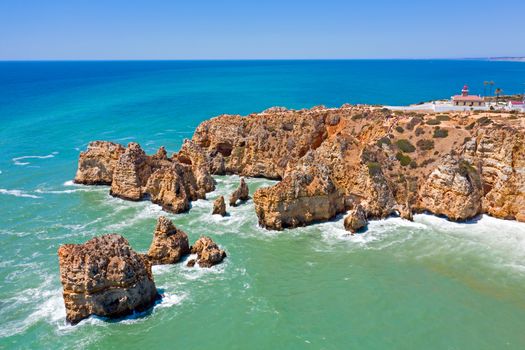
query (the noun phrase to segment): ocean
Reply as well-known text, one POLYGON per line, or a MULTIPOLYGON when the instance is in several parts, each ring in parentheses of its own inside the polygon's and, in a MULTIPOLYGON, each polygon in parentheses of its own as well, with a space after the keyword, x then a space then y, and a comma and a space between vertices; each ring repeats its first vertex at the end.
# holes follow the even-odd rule
MULTIPOLYGON (((149 202, 130 202, 110 197, 107 187, 86 187, 72 184, 79 154, 91 140, 108 140, 121 143, 138 142, 150 154, 163 145, 170 152, 176 151, 201 121, 222 114, 250 114, 276 105, 299 109, 322 104, 331 107, 349 103, 402 105, 452 96, 468 83, 472 93, 484 94, 483 81, 491 80, 506 93, 522 93, 525 87, 525 63, 472 60, 339 60, 330 61, 190 61, 0 62, 0 349, 109 349, 113 348, 270 349, 525 349, 525 224, 483 216, 468 223, 454 223, 429 215, 416 215, 413 223, 396 218, 370 222, 367 232, 349 237, 344 230, 341 216, 332 221, 277 233, 258 227, 252 201, 230 210, 231 217, 211 216, 212 200, 220 195, 228 195, 238 186, 238 176, 217 176, 217 190, 208 194, 209 200, 195 201, 187 214, 171 215, 149 202), (63 243, 81 243, 99 234, 121 233, 137 251, 147 251, 158 215, 166 215, 194 241, 202 234, 209 235, 229 253, 224 263, 210 269, 188 268, 182 264, 154 267, 154 278, 165 298, 148 312, 134 315, 117 322, 92 317, 75 326, 66 325, 56 250, 63 243)), ((263 179, 247 179, 251 192, 276 182, 263 179)))

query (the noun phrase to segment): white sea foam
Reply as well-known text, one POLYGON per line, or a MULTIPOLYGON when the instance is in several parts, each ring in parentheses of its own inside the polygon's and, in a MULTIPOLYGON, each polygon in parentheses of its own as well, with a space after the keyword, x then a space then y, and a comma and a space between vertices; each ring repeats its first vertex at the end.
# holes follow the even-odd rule
POLYGON ((41 198, 41 197, 34 195, 28 193, 24 191, 15 189, 14 190, 2 189, 0 187, 0 194, 11 195, 11 196, 29 198, 41 198))
POLYGON ((12 162, 13 161, 15 165, 20 165, 18 166, 27 165, 31 163, 29 162, 20 162, 21 160, 32 159, 46 159, 55 157, 59 152, 51 152, 53 153, 47 155, 41 156, 34 155, 24 156, 12 158, 12 162))

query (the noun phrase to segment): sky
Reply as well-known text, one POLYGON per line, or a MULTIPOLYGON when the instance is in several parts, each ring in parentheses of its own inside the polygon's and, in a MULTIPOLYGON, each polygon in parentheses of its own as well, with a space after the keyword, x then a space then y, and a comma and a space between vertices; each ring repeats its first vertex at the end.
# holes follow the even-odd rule
POLYGON ((0 0, 0 60, 108 60, 131 59, 333 59, 388 58, 454 58, 512 56, 525 56, 525 0, 389 0, 321 0, 317 1, 275 0, 186 0, 0 0))

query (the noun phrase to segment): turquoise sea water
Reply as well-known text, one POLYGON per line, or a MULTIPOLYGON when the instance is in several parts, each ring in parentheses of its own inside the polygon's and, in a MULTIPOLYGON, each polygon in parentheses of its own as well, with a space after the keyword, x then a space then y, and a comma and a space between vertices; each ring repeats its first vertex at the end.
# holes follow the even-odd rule
MULTIPOLYGON (((338 106, 344 103, 408 104, 452 95, 467 82, 474 93, 483 93, 483 80, 492 80, 507 93, 522 93, 525 81, 524 62, 448 61, 421 61, 244 61, 152 62, 0 62, 0 348, 124 348, 307 349, 524 349, 525 341, 525 224, 483 217, 471 223, 455 224, 433 216, 417 215, 413 224, 396 218, 372 222, 367 233, 348 237, 343 229, 342 218, 326 223, 277 233, 258 228, 252 202, 230 209, 231 217, 221 218, 210 215, 213 198, 231 192, 239 182, 236 176, 217 177, 217 190, 194 204, 188 214, 168 215, 149 202, 129 202, 109 197, 107 187, 88 187, 72 185, 79 150, 84 150, 90 140, 101 139, 125 143, 136 140, 150 153, 162 145, 175 152, 201 121, 224 112, 246 114, 277 105, 296 109, 317 105, 338 106), (65 324, 56 252, 60 244, 83 242, 93 236, 116 231, 126 237, 137 251, 147 251, 157 216, 167 215, 194 240, 202 234, 208 234, 228 251, 226 262, 209 270, 185 268, 182 264, 154 268, 155 281, 166 297, 151 312, 112 323, 93 317, 74 327, 65 324)), ((248 179, 251 191, 274 182, 262 179, 248 179)))

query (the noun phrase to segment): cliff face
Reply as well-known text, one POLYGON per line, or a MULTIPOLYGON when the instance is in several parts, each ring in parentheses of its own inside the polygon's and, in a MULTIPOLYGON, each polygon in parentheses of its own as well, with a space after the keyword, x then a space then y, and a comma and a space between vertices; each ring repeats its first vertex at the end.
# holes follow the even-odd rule
POLYGON ((117 162, 126 149, 120 145, 111 142, 99 141, 94 141, 89 144, 87 150, 79 155, 78 169, 74 181, 79 184, 94 185, 111 185, 113 178, 113 173, 117 162))
POLYGON ((110 142, 97 141, 90 144, 86 152, 81 153, 79 160, 79 166, 75 182, 86 184, 111 184, 110 194, 120 198, 137 201, 149 197, 153 202, 162 206, 165 210, 176 213, 187 211, 190 206, 190 201, 205 198, 206 193, 214 190, 214 182, 209 171, 209 162, 205 153, 196 145, 188 141, 180 152, 169 159, 165 150, 162 146, 155 155, 148 156, 137 143, 130 143, 126 148, 110 142))
POLYGON ((365 106, 344 106, 338 109, 314 108, 310 110, 294 111, 274 109, 245 117, 235 116, 221 116, 202 123, 195 132, 193 140, 206 155, 210 172, 217 174, 233 173, 245 176, 259 176, 283 180, 272 187, 258 190, 253 196, 260 224, 271 229, 300 226, 319 220, 325 220, 361 204, 368 218, 381 218, 396 212, 409 220, 414 212, 426 211, 445 216, 452 220, 466 220, 484 212, 497 217, 525 221, 525 191, 523 166, 525 162, 524 129, 517 118, 510 114, 486 113, 429 114, 410 112, 392 112, 381 108, 365 106))

